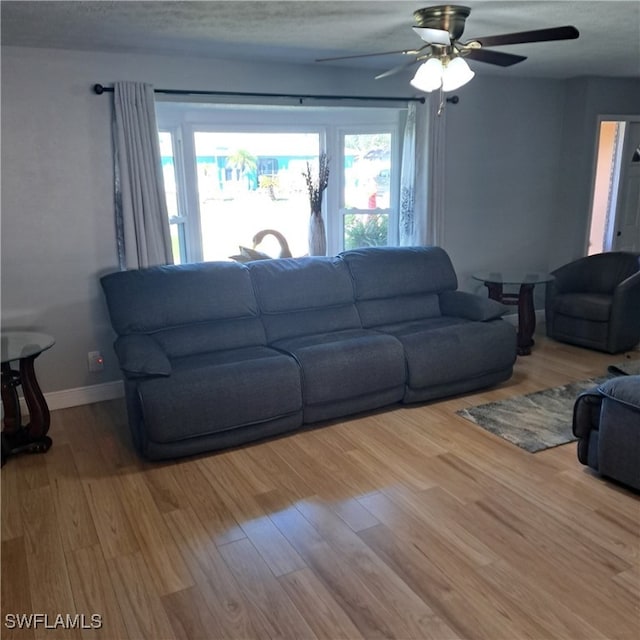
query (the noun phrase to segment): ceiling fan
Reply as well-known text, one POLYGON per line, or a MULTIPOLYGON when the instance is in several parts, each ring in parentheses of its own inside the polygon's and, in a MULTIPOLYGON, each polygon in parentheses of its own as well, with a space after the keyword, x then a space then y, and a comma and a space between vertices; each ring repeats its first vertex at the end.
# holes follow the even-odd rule
POLYGON ((426 43, 418 48, 374 53, 322 58, 315 61, 321 62, 366 57, 400 54, 413 58, 378 75, 377 80, 397 73, 415 64, 423 62, 411 83, 415 87, 421 90, 430 91, 440 88, 444 91, 450 91, 458 88, 470 80, 474 74, 462 58, 467 58, 480 62, 507 67, 526 60, 526 56, 496 51, 486 48, 491 47, 527 43, 574 39, 579 37, 579 31, 573 26, 564 26, 482 37, 464 42, 460 40, 465 28, 465 22, 471 11, 468 7, 456 5, 443 5, 423 8, 415 11, 413 15, 416 23, 413 27, 414 32, 426 43))

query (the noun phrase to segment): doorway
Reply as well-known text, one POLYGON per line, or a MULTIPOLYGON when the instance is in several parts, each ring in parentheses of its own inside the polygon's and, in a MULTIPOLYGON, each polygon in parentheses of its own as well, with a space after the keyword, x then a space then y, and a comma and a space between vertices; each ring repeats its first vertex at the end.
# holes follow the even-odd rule
POLYGON ((625 120, 601 120, 598 134, 598 145, 592 202, 591 219, 587 252, 590 255, 607 251, 640 251, 640 118, 625 120))

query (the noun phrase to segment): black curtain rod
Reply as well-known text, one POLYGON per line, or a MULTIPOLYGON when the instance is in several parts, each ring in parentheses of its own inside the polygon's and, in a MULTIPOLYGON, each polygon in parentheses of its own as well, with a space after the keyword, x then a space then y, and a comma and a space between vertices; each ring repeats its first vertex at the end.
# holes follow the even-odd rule
MULTIPOLYGON (((400 102, 416 101, 422 103, 426 102, 424 97, 413 97, 401 98, 397 97, 363 96, 329 95, 297 94, 263 93, 221 91, 193 90, 154 89, 154 93, 160 93, 170 95, 195 95, 228 96, 257 97, 284 98, 294 98, 300 100, 301 104, 304 99, 352 100, 375 101, 400 102)), ((96 94, 100 95, 106 92, 113 92, 114 88, 101 85, 102 84, 93 84, 93 90, 96 94)))

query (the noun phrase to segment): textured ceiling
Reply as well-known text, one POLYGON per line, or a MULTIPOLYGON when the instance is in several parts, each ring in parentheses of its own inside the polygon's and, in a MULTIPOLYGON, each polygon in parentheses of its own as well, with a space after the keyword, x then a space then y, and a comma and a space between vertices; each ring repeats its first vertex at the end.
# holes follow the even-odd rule
MULTIPOLYGON (((315 58, 411 48, 423 44, 411 30, 413 10, 441 2, 393 0, 379 1, 223 1, 171 2, 139 1, 39 2, 2 0, 1 5, 1 44, 38 47, 129 52, 155 52, 178 55, 192 55, 249 60, 254 59, 355 67, 371 69, 372 75, 401 63, 402 56, 386 56, 328 63, 314 63, 315 58)), ((572 24, 581 32, 579 40, 500 47, 500 51, 517 53, 530 58, 508 69, 472 62, 473 69, 480 73, 561 78, 585 75, 597 76, 640 77, 640 4, 639 0, 617 1, 465 1, 472 10, 462 40, 489 35, 572 24)))

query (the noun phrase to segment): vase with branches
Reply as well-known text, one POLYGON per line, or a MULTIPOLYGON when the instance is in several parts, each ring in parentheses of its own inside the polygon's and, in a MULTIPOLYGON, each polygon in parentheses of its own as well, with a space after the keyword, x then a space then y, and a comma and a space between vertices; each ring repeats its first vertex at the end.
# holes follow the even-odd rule
POLYGON ((326 255, 326 234, 324 222, 322 215, 322 204, 323 194, 328 185, 329 175, 329 162, 327 154, 322 152, 319 157, 317 176, 313 175, 312 168, 308 161, 306 165, 306 171, 302 173, 306 182, 309 197, 310 209, 309 244, 309 255, 326 255))

